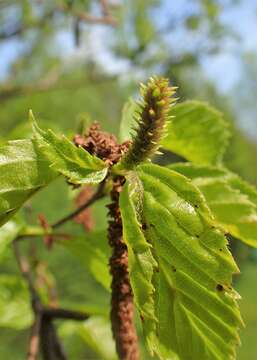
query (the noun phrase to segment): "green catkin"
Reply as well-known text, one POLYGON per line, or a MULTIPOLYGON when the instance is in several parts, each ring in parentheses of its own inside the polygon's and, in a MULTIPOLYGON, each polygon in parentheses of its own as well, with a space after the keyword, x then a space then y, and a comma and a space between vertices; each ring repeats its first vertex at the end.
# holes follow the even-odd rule
POLYGON ((148 82, 146 86, 142 84, 140 86, 140 91, 143 99, 138 104, 139 110, 135 115, 135 119, 137 124, 131 145, 128 151, 122 159, 120 164, 123 168, 130 169, 142 162, 150 160, 153 155, 158 151, 160 140, 164 137, 167 124, 170 118, 169 111, 172 104, 174 104, 176 99, 171 97, 175 93, 176 87, 169 87, 169 79, 153 77, 148 82))

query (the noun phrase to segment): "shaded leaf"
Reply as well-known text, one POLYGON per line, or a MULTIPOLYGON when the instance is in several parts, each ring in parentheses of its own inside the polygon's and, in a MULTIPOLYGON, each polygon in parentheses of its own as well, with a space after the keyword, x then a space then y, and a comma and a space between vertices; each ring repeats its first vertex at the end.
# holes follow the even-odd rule
POLYGON ((0 278, 0 327, 6 327, 15 329, 19 330, 27 328, 31 325, 33 317, 30 305, 30 301, 29 294, 23 282, 17 277, 10 275, 1 275, 0 278))
POLYGON ((9 141, 7 144, 0 147, 0 170, 1 174, 0 181, 0 225, 1 225, 8 221, 17 211, 23 204, 28 199, 41 188, 47 185, 56 178, 57 174, 53 170, 49 168, 49 164, 45 156, 39 150, 38 143, 34 140, 18 140, 14 141, 9 141))
POLYGON ((135 119, 136 110, 138 110, 138 106, 136 102, 131 98, 124 104, 122 111, 122 116, 120 124, 120 129, 119 138, 121 142, 123 142, 127 140, 131 140, 132 138, 131 134, 133 126, 136 124, 135 119))
MULTIPOLYGON (((154 165, 142 165, 137 167, 136 172, 128 177, 126 188, 122 194, 121 209, 124 219, 128 211, 126 207, 132 207, 137 218, 135 224, 134 235, 140 231, 140 243, 147 243, 156 263, 157 267, 145 257, 143 262, 139 257, 138 272, 143 268, 151 267, 153 274, 152 278, 145 276, 148 288, 154 287, 154 293, 149 295, 148 303, 153 303, 156 320, 152 317, 142 318, 143 327, 151 351, 155 353, 162 359, 226 359, 235 357, 235 347, 239 342, 238 329, 242 323, 236 300, 238 296, 231 286, 232 274, 239 271, 227 247, 227 241, 220 229, 214 227, 213 218, 206 204, 202 194, 190 180, 177 172, 154 165)), ((137 255, 139 249, 135 245, 139 238, 125 236, 128 231, 128 223, 124 222, 124 238, 132 249, 133 256, 137 255)), ((134 275, 133 290, 136 298, 139 290, 140 284, 134 275)), ((136 304, 140 312, 142 311, 142 302, 136 304)), ((132 278, 135 270, 130 267, 130 274, 132 278)))
POLYGON ((99 359, 104 360, 116 360, 117 358, 115 347, 111 332, 111 324, 107 318, 99 316, 91 316, 89 320, 82 322, 84 323, 67 322, 62 325, 59 330, 61 337, 68 337, 74 334, 79 335, 84 342, 89 348, 93 350, 99 359))
POLYGON ((78 332, 81 337, 88 345, 91 348, 104 360, 113 360, 117 359, 116 351, 115 350, 115 346, 112 335, 111 330, 111 326, 110 321, 105 318, 101 317, 91 317, 90 319, 84 322, 82 326, 80 326, 78 332))
POLYGON ((110 249, 108 245, 107 236, 106 231, 93 231, 88 233, 83 237, 76 237, 70 240, 62 241, 61 244, 65 246, 70 252, 78 258, 82 265, 86 267, 98 282, 104 286, 108 291, 110 288, 110 284, 111 280, 110 277, 108 264, 110 255, 110 249))
POLYGON ((68 178, 69 182, 76 184, 92 184, 101 182, 105 178, 108 169, 103 161, 87 152, 84 148, 76 146, 67 138, 64 135, 58 136, 51 130, 44 131, 39 128, 31 114, 31 119, 35 138, 39 141, 40 150, 48 160, 50 164, 50 166, 61 174, 68 178))
POLYGON ((216 220, 225 230, 235 237, 252 246, 257 247, 257 192, 255 188, 244 181, 240 177, 225 169, 221 168, 206 166, 199 166, 188 163, 183 163, 179 164, 174 164, 169 167, 192 179, 194 184, 199 188, 204 195, 209 207, 215 216, 216 220))
POLYGON ((202 102, 194 101, 188 101, 175 105, 177 106, 171 108, 170 114, 174 117, 167 128, 167 136, 162 141, 163 148, 171 151, 197 164, 220 164, 228 142, 229 134, 226 123, 223 119, 222 114, 207 104, 202 102))

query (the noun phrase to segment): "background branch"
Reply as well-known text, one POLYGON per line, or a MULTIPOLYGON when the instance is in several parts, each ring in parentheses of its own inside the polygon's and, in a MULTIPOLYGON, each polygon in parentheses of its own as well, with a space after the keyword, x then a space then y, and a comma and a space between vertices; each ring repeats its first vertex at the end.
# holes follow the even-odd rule
POLYGON ((81 321, 88 319, 89 315, 85 313, 72 310, 58 308, 44 307, 41 300, 34 283, 33 275, 28 261, 25 256, 22 256, 18 242, 14 240, 13 245, 15 257, 21 273, 27 284, 29 289, 31 300, 31 304, 34 314, 34 322, 32 326, 29 342, 27 360, 35 360, 38 358, 39 348, 40 347, 44 360, 65 360, 67 359, 60 342, 53 322, 56 319, 67 319, 81 321))
POLYGON ((43 316, 42 320, 42 324, 40 330, 40 335, 41 343, 40 341, 42 355, 44 360, 67 360, 67 358, 60 342, 55 328, 51 320, 52 319, 46 318, 43 316))
POLYGON ((44 14, 39 20, 33 21, 28 22, 27 24, 19 23, 14 26, 10 29, 4 29, 0 34, 0 40, 7 40, 13 37, 22 35, 26 31, 33 29, 39 29, 43 27, 53 17, 56 12, 61 12, 73 16, 77 20, 92 24, 107 25, 116 26, 117 24, 116 20, 110 15, 108 2, 104 0, 100 2, 103 10, 103 16, 96 16, 92 14, 83 11, 79 11, 73 10, 70 6, 63 4, 58 5, 54 8, 44 14))
POLYGON ((40 339, 40 331, 42 320, 42 312, 41 314, 42 306, 41 301, 34 284, 33 278, 29 264, 26 258, 22 256, 20 250, 18 242, 14 240, 13 245, 15 257, 21 273, 27 284, 29 289, 31 300, 31 304, 34 314, 35 319, 31 329, 31 333, 29 341, 28 352, 27 360, 36 360, 38 355, 40 339))
POLYGON ((42 317, 40 313, 37 313, 35 318, 34 323, 31 329, 31 333, 29 342, 28 351, 27 360, 36 360, 38 355, 39 350, 40 338, 40 332, 42 317))
POLYGON ((64 90, 62 89, 70 90, 77 89, 85 87, 85 83, 89 80, 97 81, 98 84, 102 82, 112 81, 114 79, 110 76, 108 80, 104 75, 100 77, 96 77, 89 79, 84 77, 79 79, 71 80, 59 81, 59 78, 52 78, 51 81, 45 81, 45 78, 41 80, 37 84, 29 85, 22 85, 12 86, 6 85, 0 87, 0 101, 3 102, 8 100, 14 98, 31 95, 36 93, 40 93, 53 91, 64 90))
POLYGON ((57 10, 68 13, 74 17, 78 20, 92 24, 98 24, 116 26, 116 21, 113 17, 109 15, 109 9, 107 13, 106 12, 106 8, 107 10, 108 6, 105 0, 105 5, 103 6, 102 4, 102 8, 105 9, 103 12, 104 16, 101 17, 90 14, 89 13, 72 9, 67 5, 63 4, 58 5, 57 10))
POLYGON ((61 226, 74 218, 79 214, 90 206, 96 201, 104 197, 105 196, 104 191, 105 181, 103 181, 99 186, 97 190, 88 201, 71 213, 60 219, 50 226, 53 229, 55 229, 61 226))
POLYGON ((41 19, 37 21, 32 21, 26 24, 18 24, 12 29, 7 29, 1 32, 0 33, 0 40, 7 40, 15 36, 17 36, 21 35, 26 31, 36 28, 42 28, 49 20, 53 15, 54 13, 54 9, 52 9, 52 10, 43 15, 41 19))
POLYGON ((76 320, 80 321, 87 320, 89 317, 89 315, 85 313, 77 311, 67 309, 57 308, 47 308, 43 309, 44 318, 57 319, 65 319, 76 320))

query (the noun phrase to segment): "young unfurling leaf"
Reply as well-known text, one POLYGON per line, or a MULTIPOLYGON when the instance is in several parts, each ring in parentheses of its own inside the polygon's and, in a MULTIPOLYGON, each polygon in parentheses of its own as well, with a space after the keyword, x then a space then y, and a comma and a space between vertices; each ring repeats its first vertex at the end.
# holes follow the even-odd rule
POLYGON ((50 167, 66 177, 70 183, 77 184, 93 184, 101 182, 105 177, 107 173, 107 167, 103 161, 97 157, 93 156, 81 147, 76 147, 66 136, 58 136, 51 130, 44 131, 39 128, 34 119, 32 113, 30 116, 34 132, 35 139, 39 141, 39 146, 40 150, 49 161, 50 167))
POLYGON ((0 167, 1 171, 0 186, 1 190, 0 195, 0 226, 12 217, 23 204, 27 200, 36 192, 47 185, 58 176, 58 172, 67 177, 71 183, 80 184, 101 182, 107 174, 107 168, 103 161, 91 155, 83 149, 77 147, 64 137, 60 138, 50 130, 46 132, 38 128, 33 118, 32 120, 35 138, 31 140, 23 140, 9 141, 7 144, 0 147, 0 167))

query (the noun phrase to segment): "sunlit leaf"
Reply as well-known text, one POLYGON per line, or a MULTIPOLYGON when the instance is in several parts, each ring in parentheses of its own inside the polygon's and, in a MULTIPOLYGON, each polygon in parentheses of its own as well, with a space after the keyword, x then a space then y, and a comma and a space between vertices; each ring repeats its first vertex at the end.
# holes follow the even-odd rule
MULTIPOLYGON (((152 294, 149 290, 147 303, 154 306, 154 317, 141 317, 144 330, 151 351, 155 353, 162 359, 226 359, 235 357, 235 348, 239 342, 238 329, 242 323, 236 300, 238 296, 231 286, 232 274, 239 271, 227 247, 227 241, 220 229, 214 227, 214 220, 201 193, 188 178, 174 171, 154 165, 140 165, 133 174, 128 176, 126 188, 122 194, 121 207, 124 230, 124 238, 133 254, 138 260, 137 266, 133 268, 129 263, 133 289, 136 299, 142 285, 133 274, 137 271, 142 273, 142 269, 151 269, 144 278, 146 283, 145 288, 154 289, 152 294), (134 211, 134 238, 126 236, 132 231, 128 227, 130 222, 124 220, 130 211, 134 211), (147 256, 142 259, 137 256, 147 244, 157 266, 147 256), (144 243, 144 247, 138 246, 144 243)), ((144 302, 137 301, 136 304, 141 314, 144 302)))
POLYGON ((16 213, 18 209, 22 206, 24 202, 40 189, 48 185, 58 174, 49 168, 49 164, 45 156, 39 150, 38 143, 34 140, 17 140, 15 141, 9 141, 7 144, 0 147, 0 170, 1 174, 0 181, 0 225, 8 221, 10 217, 16 213))
POLYGON ((60 136, 56 135, 52 130, 42 131, 37 125, 31 114, 31 118, 35 139, 39 141, 39 146, 40 150, 48 160, 51 167, 61 174, 68 178, 69 182, 76 184, 92 184, 101 182, 105 178, 108 169, 103 161, 89 153, 81 147, 76 146, 67 138, 64 135, 60 136))
MULTIPOLYGON (((135 303, 140 312, 140 316, 145 322, 150 323, 156 321, 154 310, 154 302, 153 298, 154 288, 152 281, 154 270, 157 265, 151 251, 151 245, 149 244, 144 236, 142 223, 140 223, 139 213, 141 204, 141 185, 136 176, 132 173, 129 180, 130 186, 127 183, 123 190, 120 199, 120 203, 123 227, 123 236, 128 248, 128 252, 130 279, 133 290, 135 303)), ((146 341, 150 341, 148 337, 146 341)))
POLYGON ((163 148, 171 151, 197 164, 217 164, 221 163, 224 152, 225 151, 229 136, 227 125, 222 116, 219 112, 210 106, 208 104, 196 101, 187 101, 171 108, 170 114, 174 117, 168 126, 167 131, 167 136, 163 139, 162 144, 163 148))
POLYGON ((244 181, 240 177, 225 169, 207 166, 199 166, 188 163, 170 165, 170 167, 193 180, 193 182, 201 191, 204 195, 209 206, 216 218, 217 222, 223 226, 225 231, 238 238, 249 245, 257 247, 257 192, 255 188, 244 181))

